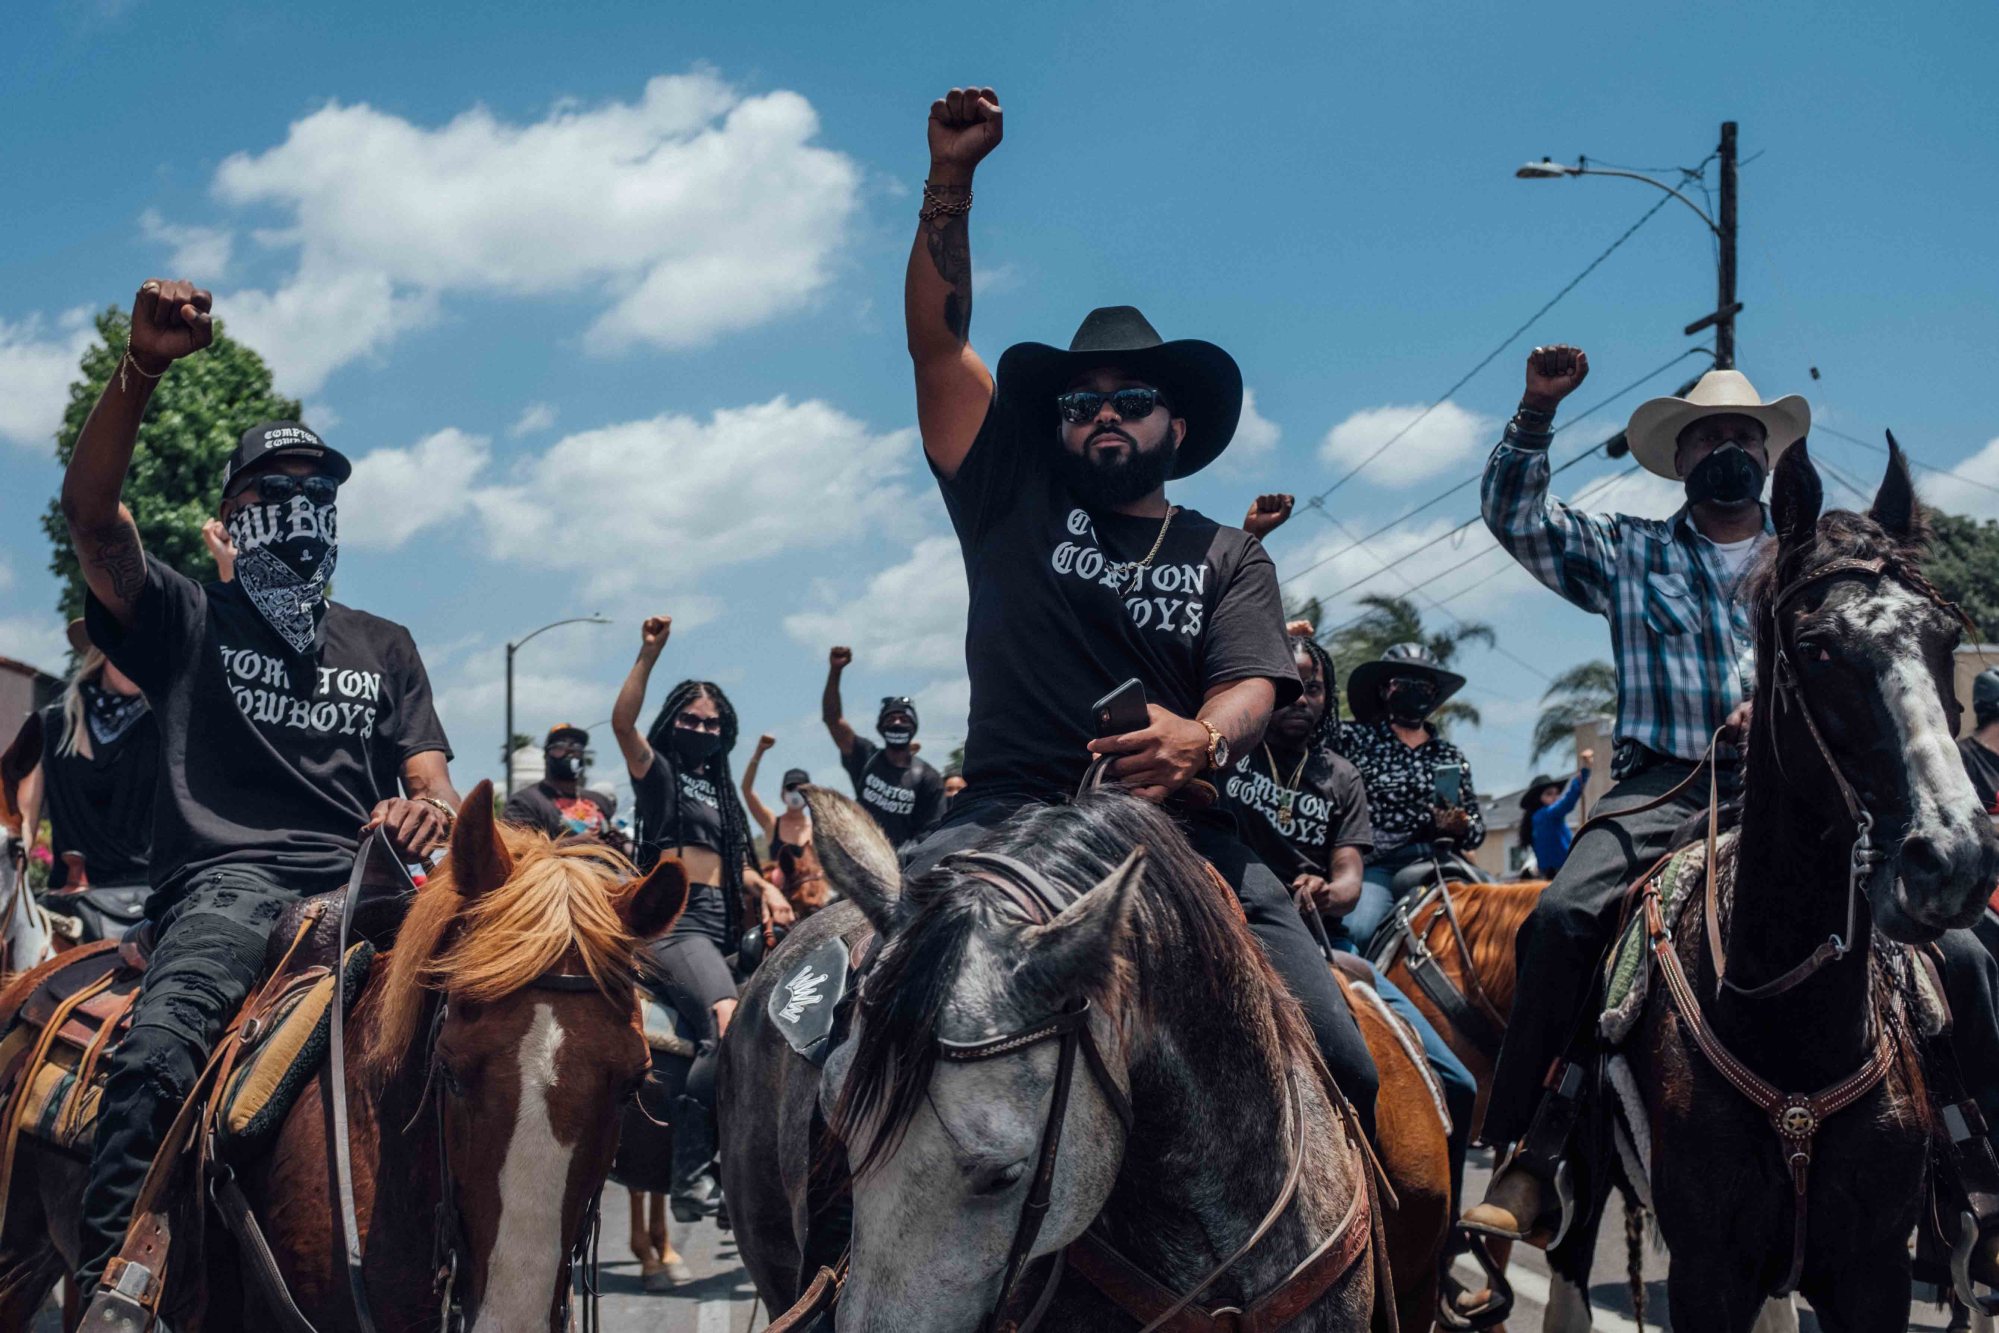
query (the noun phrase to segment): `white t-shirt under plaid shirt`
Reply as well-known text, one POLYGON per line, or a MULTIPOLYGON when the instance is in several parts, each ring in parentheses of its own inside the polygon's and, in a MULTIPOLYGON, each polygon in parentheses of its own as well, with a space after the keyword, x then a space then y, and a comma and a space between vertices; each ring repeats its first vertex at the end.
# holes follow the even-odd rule
MULTIPOLYGON (((1528 430, 1518 418, 1510 423, 1488 462, 1482 485, 1482 516, 1498 542, 1540 581, 1576 606, 1609 619, 1619 691, 1616 737, 1683 760, 1698 761, 1729 714, 1753 689, 1753 635, 1747 606, 1737 595, 1742 580, 1718 546, 1698 533, 1685 506, 1665 521, 1623 515, 1584 513, 1548 496, 1550 434, 1528 430)), ((1766 508, 1760 546, 1773 532, 1766 508)))

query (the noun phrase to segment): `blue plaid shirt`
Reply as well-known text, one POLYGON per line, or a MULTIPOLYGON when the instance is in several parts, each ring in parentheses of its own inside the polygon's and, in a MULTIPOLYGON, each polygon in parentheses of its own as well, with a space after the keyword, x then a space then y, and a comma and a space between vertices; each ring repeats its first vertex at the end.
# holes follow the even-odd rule
MULTIPOLYGON (((1585 513, 1549 497, 1548 434, 1533 432, 1518 420, 1510 423, 1487 465, 1482 486, 1482 516, 1498 542, 1536 578, 1578 607, 1609 619, 1619 691, 1616 737, 1686 760, 1698 761, 1729 713, 1754 690, 1753 636, 1749 613, 1717 547, 1696 531, 1685 507, 1663 522, 1626 515, 1585 513)), ((1765 509, 1765 538, 1775 532, 1765 509)))

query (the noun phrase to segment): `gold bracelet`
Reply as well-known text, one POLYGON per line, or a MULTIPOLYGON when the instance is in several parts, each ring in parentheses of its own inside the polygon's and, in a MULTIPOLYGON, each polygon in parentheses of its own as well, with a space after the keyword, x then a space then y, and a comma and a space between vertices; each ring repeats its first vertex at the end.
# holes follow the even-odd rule
POLYGON ((969 213, 973 200, 973 193, 967 186, 962 200, 948 200, 926 181, 923 188, 924 205, 919 212, 919 220, 927 222, 940 218, 963 216, 969 213))
POLYGON ((427 804, 435 808, 444 815, 446 822, 446 836, 448 837, 454 829, 458 813, 451 805, 438 797, 426 795, 415 799, 422 803, 427 804))
POLYGON ((121 393, 128 391, 127 367, 135 371, 145 378, 157 381, 162 378, 171 365, 157 373, 147 372, 136 361, 132 355, 128 346, 122 357, 119 369, 119 380, 121 393))

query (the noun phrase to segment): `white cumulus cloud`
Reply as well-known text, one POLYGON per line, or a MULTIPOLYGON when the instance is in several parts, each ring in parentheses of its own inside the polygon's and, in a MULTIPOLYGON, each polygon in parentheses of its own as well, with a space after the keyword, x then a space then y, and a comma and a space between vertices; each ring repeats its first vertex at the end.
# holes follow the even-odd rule
POLYGON ((358 548, 393 551, 428 526, 457 519, 473 504, 472 486, 485 471, 491 454, 488 439, 447 427, 425 437, 408 448, 380 448, 356 460, 352 476, 341 488, 340 533, 343 543, 358 548))
POLYGON ((546 430, 554 425, 557 418, 557 409, 547 402, 536 402, 527 406, 509 430, 509 436, 516 438, 546 430))
POLYGON ((569 434, 526 464, 514 478, 472 492, 493 556, 588 573, 590 590, 599 595, 693 579, 705 570, 792 552, 819 550, 903 522, 910 495, 900 480, 917 456, 917 436, 910 427, 881 434, 818 399, 795 403, 782 396, 762 404, 717 410, 705 420, 674 413, 569 434))
POLYGON ((1496 440, 1496 422, 1445 401, 1425 416, 1419 405, 1387 405, 1357 411, 1334 426, 1320 443, 1319 456, 1324 464, 1345 473, 1394 438, 1394 444, 1367 463, 1359 479, 1380 486, 1401 487, 1468 466, 1496 440))
POLYGON ((828 580, 815 589, 816 606, 786 616, 783 627, 796 641, 816 649, 844 643, 855 650, 857 663, 871 671, 943 670, 963 666, 968 595, 958 543, 952 536, 931 536, 917 542, 906 559, 873 573, 859 590, 845 596, 828 580))
POLYGON ((339 366, 381 350, 399 334, 437 319, 447 295, 506 297, 580 294, 602 304, 586 340, 596 351, 697 345, 799 311, 829 285, 856 212, 861 171, 846 155, 818 145, 819 118, 806 98, 786 90, 748 96, 710 70, 652 78, 637 101, 559 105, 540 121, 519 125, 477 106, 438 127, 423 126, 366 104, 331 104, 292 124, 284 142, 261 153, 238 153, 218 167, 212 192, 227 207, 277 209, 287 225, 258 233, 267 243, 297 247, 297 268, 272 289, 236 292, 218 301, 218 311, 271 362, 286 390, 311 393, 339 366))
POLYGON ((77 376, 82 355, 96 337, 89 308, 79 307, 66 312, 51 322, 36 314, 12 323, 0 318, 0 439, 31 449, 50 449, 68 399, 68 384, 77 376))
MULTIPOLYGON (((1925 500, 1947 511, 1979 518, 1999 518, 1999 492, 1976 485, 1968 486, 1956 478, 1932 474, 1926 478, 1918 471, 1919 487, 1925 500)), ((1995 437, 1969 458, 1950 468, 1960 478, 1989 487, 1999 487, 1999 437, 1995 437)))
POLYGON ((234 234, 226 229, 175 224, 167 221, 155 210, 149 209, 140 216, 141 231, 148 240, 169 247, 167 266, 171 276, 187 279, 202 287, 210 287, 227 272, 234 251, 234 234))

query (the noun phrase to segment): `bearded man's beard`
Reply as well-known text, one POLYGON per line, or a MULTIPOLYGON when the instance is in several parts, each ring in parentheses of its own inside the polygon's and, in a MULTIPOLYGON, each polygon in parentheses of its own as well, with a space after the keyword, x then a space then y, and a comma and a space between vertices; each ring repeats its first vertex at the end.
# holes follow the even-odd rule
POLYGON ((1133 502, 1157 490, 1168 480, 1175 458, 1175 451, 1169 436, 1149 449, 1141 448, 1128 436, 1131 446, 1123 457, 1110 461, 1096 461, 1090 455, 1090 444, 1085 444, 1083 454, 1073 453, 1058 442, 1058 466, 1065 482, 1090 508, 1112 508, 1133 502))

